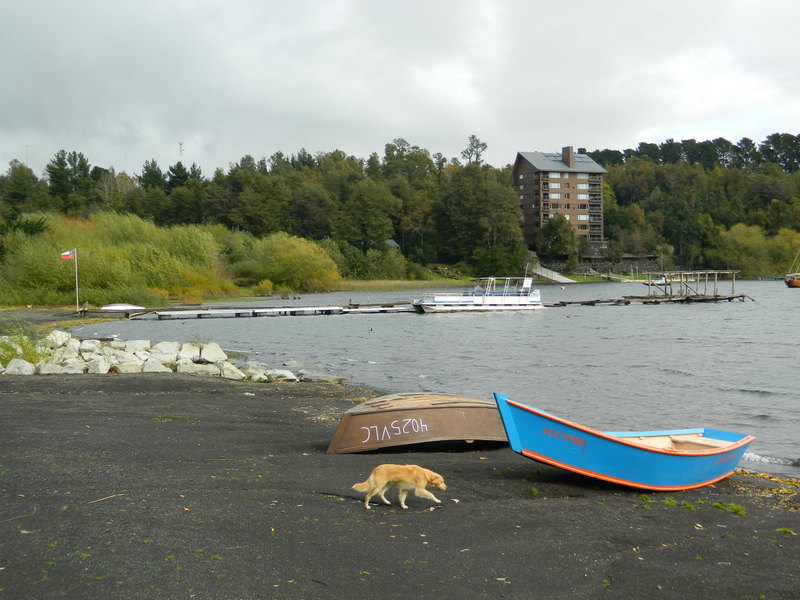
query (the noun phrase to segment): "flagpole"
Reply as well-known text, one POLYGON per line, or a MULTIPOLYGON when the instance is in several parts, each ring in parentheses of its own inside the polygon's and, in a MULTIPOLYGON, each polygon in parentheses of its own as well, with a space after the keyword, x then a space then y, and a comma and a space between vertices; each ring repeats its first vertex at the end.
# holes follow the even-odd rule
POLYGON ((76 314, 80 315, 79 300, 78 267, 78 263, 77 248, 73 249, 74 255, 75 279, 76 301, 76 314))

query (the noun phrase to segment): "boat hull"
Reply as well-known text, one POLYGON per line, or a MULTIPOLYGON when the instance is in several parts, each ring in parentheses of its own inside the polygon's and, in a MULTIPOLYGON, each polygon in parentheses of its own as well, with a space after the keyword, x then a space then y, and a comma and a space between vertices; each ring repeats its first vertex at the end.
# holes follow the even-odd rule
POLYGON ((487 441, 506 442, 506 436, 494 402, 449 395, 430 393, 399 393, 379 397, 360 404, 347 411, 343 416, 326 453, 354 453, 401 445, 448 441, 487 441))
POLYGON ((412 304, 417 312, 426 313, 522 311, 539 310, 544 308, 539 290, 532 289, 533 279, 526 277, 485 277, 477 279, 474 290, 466 292, 440 292, 425 294, 423 298, 414 300, 412 304))
POLYGON ((499 312, 522 311, 540 310, 545 308, 542 303, 534 304, 465 304, 451 303, 446 302, 419 302, 413 304, 419 312, 430 313, 461 312, 499 312))
POLYGON ((786 285, 790 288, 800 288, 800 274, 792 274, 790 275, 786 275, 784 279, 786 285))
POLYGON ((737 433, 708 429, 690 429, 636 432, 601 432, 560 418, 538 409, 512 401, 502 394, 495 394, 495 400, 512 450, 530 459, 594 478, 641 489, 661 491, 685 490, 704 486, 722 480, 733 472, 754 437, 737 433))

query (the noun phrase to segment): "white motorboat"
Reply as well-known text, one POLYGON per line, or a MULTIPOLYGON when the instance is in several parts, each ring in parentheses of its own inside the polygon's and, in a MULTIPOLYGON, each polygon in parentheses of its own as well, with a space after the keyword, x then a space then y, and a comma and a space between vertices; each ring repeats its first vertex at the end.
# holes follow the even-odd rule
POLYGON ((452 292, 435 292, 425 294, 422 298, 414 300, 412 304, 418 312, 474 312, 519 311, 536 310, 545 308, 541 300, 540 290, 532 289, 533 279, 528 277, 486 277, 477 279, 474 289, 470 291, 452 292))

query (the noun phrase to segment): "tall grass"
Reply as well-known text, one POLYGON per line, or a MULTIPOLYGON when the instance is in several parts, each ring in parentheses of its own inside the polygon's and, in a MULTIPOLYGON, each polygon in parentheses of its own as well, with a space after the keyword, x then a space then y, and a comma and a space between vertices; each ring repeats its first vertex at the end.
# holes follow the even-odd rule
POLYGON ((135 216, 100 213, 90 219, 77 219, 51 216, 46 219, 49 227, 45 233, 35 236, 13 233, 4 238, 6 253, 0 268, 0 279, 7 287, 0 301, 7 304, 61 304, 73 302, 75 295, 75 261, 60 259, 60 252, 77 247, 80 299, 94 305, 118 302, 152 304, 162 300, 165 289, 168 294, 193 297, 233 292, 236 287, 223 275, 220 247, 209 233, 197 227, 187 226, 160 228, 135 216))
POLYGON ((21 358, 33 364, 37 363, 46 355, 42 345, 43 339, 28 323, 17 320, 12 320, 0 326, 0 363, 6 366, 13 358, 21 358))

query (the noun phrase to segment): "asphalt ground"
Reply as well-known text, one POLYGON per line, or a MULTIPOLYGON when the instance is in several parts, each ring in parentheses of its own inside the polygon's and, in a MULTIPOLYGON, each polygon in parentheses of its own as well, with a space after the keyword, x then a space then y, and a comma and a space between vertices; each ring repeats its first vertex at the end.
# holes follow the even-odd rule
POLYGON ((615 598, 798 599, 800 594, 800 491, 795 483, 741 473, 702 489, 673 493, 644 493, 543 466, 517 455, 503 445, 457 443, 360 454, 325 455, 342 412, 377 393, 347 385, 239 383, 215 378, 172 374, 0 377, 0 599, 88 598, 263 599, 338 598, 615 598), (364 480, 372 467, 384 462, 420 464, 443 475, 449 489, 436 492, 443 505, 409 495, 408 510, 378 504, 367 512, 351 484, 364 480))

